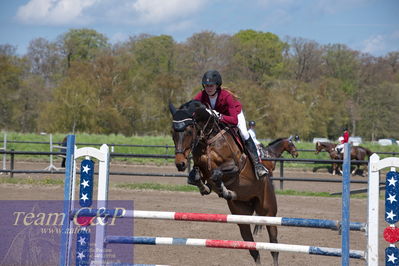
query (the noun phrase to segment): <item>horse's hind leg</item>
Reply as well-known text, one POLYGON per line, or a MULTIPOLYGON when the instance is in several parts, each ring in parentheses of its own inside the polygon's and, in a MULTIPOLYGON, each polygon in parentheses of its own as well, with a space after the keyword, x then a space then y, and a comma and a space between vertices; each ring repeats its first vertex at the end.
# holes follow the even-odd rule
MULTIPOLYGON (((230 210, 232 214, 241 215, 252 215, 254 211, 254 208, 252 204, 248 202, 230 201, 228 201, 228 205, 230 210)), ((254 242, 254 239, 252 234, 250 225, 248 224, 238 224, 240 232, 241 235, 244 241, 247 241, 254 242)), ((254 260, 256 264, 260 264, 260 255, 258 250, 249 250, 250 254, 254 260)))
MULTIPOLYGON (((263 199, 263 203, 262 201, 256 201, 255 206, 255 210, 257 214, 257 215, 264 216, 270 216, 275 217, 277 214, 277 203, 276 196, 275 196, 273 188, 270 183, 264 183, 265 187, 265 195, 263 199)), ((270 225, 266 226, 269 237, 270 243, 278 243, 277 236, 277 226, 273 226, 270 225)), ((269 253, 271 253, 273 258, 273 262, 274 266, 278 266, 278 252, 273 251, 269 253)), ((254 232, 257 231, 256 228, 261 226, 257 225, 256 224, 254 232)))
MULTIPOLYGON (((270 243, 278 243, 277 236, 278 232, 277 231, 277 226, 267 226, 267 228, 269 236, 270 243)), ((274 266, 278 266, 278 260, 279 252, 271 252, 273 259, 274 266)))
MULTIPOLYGON (((277 237, 278 233, 277 226, 266 226, 267 228, 270 243, 278 243, 278 241, 277 237)), ((273 252, 272 250, 271 254, 273 259, 274 266, 278 266, 278 260, 279 252, 273 252)), ((255 236, 260 230, 263 227, 259 225, 256 225, 254 231, 255 236)))

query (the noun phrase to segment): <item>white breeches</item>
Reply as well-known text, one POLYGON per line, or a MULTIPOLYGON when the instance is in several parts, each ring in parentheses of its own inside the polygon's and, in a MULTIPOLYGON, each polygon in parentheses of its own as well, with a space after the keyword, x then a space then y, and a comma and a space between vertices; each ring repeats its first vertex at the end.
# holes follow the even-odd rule
POLYGON ((242 111, 238 114, 238 122, 237 127, 239 128, 240 134, 243 139, 244 140, 248 140, 248 139, 250 136, 247 129, 245 117, 242 111))

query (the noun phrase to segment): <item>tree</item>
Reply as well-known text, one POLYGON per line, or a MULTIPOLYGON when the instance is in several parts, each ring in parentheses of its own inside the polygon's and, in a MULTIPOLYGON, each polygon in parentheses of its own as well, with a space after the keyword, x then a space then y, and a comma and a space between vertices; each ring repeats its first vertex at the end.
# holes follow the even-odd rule
POLYGON ((109 46, 107 38, 102 34, 94 30, 90 29, 71 29, 65 34, 60 36, 59 41, 60 45, 63 49, 63 53, 67 59, 67 63, 68 69, 71 65, 71 61, 80 60, 84 61, 93 60, 100 51, 104 48, 108 48, 109 46))
POLYGON ((398 102, 399 96, 399 84, 384 82, 384 83, 366 87, 365 92, 364 103, 361 110, 362 117, 367 118, 360 120, 360 124, 359 126, 365 137, 374 141, 380 138, 395 138, 399 139, 399 122, 398 115, 399 106, 398 102))
POLYGON ((23 66, 21 60, 15 55, 16 47, 9 45, 0 45, 0 93, 3 97, 0 97, 0 128, 14 130, 17 122, 13 119, 20 88, 21 79, 23 72, 23 66))
POLYGON ((277 35, 269 32, 265 33, 252 30, 243 30, 232 36, 233 48, 234 46, 233 57, 230 67, 235 70, 233 75, 239 78, 250 79, 262 84, 263 80, 278 74, 283 66, 282 61, 282 53, 286 44, 281 41, 277 35))
POLYGON ((290 40, 291 54, 288 65, 289 65, 292 74, 294 74, 294 79, 302 81, 309 82, 314 80, 318 78, 322 75, 322 51, 321 47, 317 43, 313 41, 309 41, 299 38, 294 38, 290 40))
POLYGON ((53 100, 47 103, 40 114, 39 127, 46 131, 53 132, 88 132, 95 133, 95 116, 98 98, 92 82, 86 78, 84 69, 85 65, 81 63, 75 63, 67 75, 57 87, 53 90, 53 100))
POLYGON ((45 86, 50 87, 54 86, 56 81, 61 77, 64 70, 62 63, 63 57, 61 53, 61 49, 58 47, 56 43, 52 43, 47 40, 43 38, 37 38, 30 42, 26 56, 25 56, 27 61, 30 65, 30 73, 36 75, 40 75, 45 81, 45 86))

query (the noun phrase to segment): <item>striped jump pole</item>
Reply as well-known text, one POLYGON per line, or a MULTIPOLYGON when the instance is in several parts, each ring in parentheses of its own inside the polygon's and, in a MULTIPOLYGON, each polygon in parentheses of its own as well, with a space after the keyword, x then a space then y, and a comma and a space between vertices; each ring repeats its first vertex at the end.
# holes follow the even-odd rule
MULTIPOLYGON (((282 244, 263 242, 236 241, 226 240, 199 239, 193 238, 183 238, 161 237, 146 237, 138 236, 134 237, 118 236, 106 236, 106 243, 123 244, 161 245, 175 245, 196 246, 216 248, 238 249, 255 250, 265 250, 278 252, 283 251, 302 253, 315 255, 332 256, 340 257, 342 253, 341 249, 324 247, 307 246, 299 245, 282 244)), ((349 254, 351 258, 358 259, 365 259, 365 252, 358 250, 350 250, 349 254)))
MULTIPOLYGON (((84 209, 76 210, 73 215, 80 216, 92 216, 125 218, 146 219, 171 220, 182 221, 214 222, 224 223, 243 224, 266 225, 284 226, 320 228, 336 230, 340 230, 341 226, 341 222, 338 220, 310 219, 302 218, 277 217, 263 216, 235 215, 227 214, 217 214, 197 213, 175 212, 153 211, 130 210, 118 209, 106 209, 108 210, 86 208, 88 209, 84 209)), ((366 231, 366 223, 352 222, 350 224, 350 230, 355 231, 366 231)))

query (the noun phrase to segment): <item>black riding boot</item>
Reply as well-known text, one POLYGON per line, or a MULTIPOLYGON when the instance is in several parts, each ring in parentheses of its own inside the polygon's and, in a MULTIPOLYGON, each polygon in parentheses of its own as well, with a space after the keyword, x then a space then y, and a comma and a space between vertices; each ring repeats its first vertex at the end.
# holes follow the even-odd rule
POLYGON ((250 158, 254 166, 257 179, 260 180, 269 174, 269 172, 267 168, 262 164, 260 163, 259 158, 257 151, 256 145, 251 137, 249 137, 249 139, 245 141, 245 146, 248 152, 250 158))

